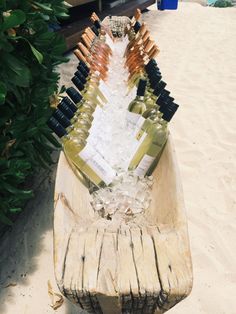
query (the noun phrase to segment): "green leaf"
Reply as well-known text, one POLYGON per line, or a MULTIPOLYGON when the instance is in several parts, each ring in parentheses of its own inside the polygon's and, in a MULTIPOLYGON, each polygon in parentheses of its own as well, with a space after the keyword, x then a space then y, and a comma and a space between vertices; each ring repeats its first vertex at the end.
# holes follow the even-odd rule
POLYGON ((20 58, 16 58, 16 57, 9 53, 2 53, 2 60, 1 60, 5 69, 5 71, 7 75, 7 79, 9 83, 13 83, 19 86, 26 87, 28 87, 30 83, 31 75, 29 68, 22 62, 21 63, 20 58))
POLYGON ((14 48, 7 38, 3 32, 1 35, 0 33, 0 50, 4 50, 10 52, 14 50, 14 48))
POLYGON ((36 58, 41 65, 43 61, 43 55, 29 42, 28 42, 33 53, 36 58))
POLYGON ((60 18, 69 18, 70 15, 66 14, 68 13, 63 12, 59 12, 55 14, 57 15, 56 16, 60 18))
POLYGON ((35 1, 33 3, 40 8, 46 11, 51 11, 52 13, 53 9, 52 9, 50 4, 46 5, 35 1))
POLYGON ((5 99, 7 91, 5 84, 4 84, 0 82, 0 105, 4 103, 5 101, 5 99))
POLYGON ((50 16, 46 14, 40 13, 40 15, 45 21, 49 21, 50 20, 50 16))
POLYGON ((20 207, 16 208, 10 208, 9 211, 13 213, 17 213, 22 211, 22 208, 18 208, 20 207))
POLYGON ((1 29, 4 31, 8 29, 13 28, 24 23, 26 19, 26 17, 25 13, 21 10, 15 10, 8 13, 11 15, 7 16, 4 16, 3 21, 3 25, 2 23, 1 29))

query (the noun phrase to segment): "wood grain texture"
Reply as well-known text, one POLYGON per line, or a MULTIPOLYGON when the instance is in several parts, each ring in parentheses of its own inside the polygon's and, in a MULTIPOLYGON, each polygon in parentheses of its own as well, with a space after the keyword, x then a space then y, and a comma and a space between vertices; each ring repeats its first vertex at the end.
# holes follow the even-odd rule
POLYGON ((87 189, 77 178, 69 166, 63 153, 61 153, 58 167, 55 191, 54 238, 54 259, 56 279, 60 290, 64 295, 89 313, 101 313, 108 314, 129 313, 142 314, 163 313, 185 298, 191 292, 192 282, 192 269, 190 252, 182 189, 172 142, 170 137, 154 173, 155 182, 152 191, 152 200, 150 208, 144 214, 130 221, 117 225, 108 220, 102 218, 95 213, 90 205, 91 197, 87 189))

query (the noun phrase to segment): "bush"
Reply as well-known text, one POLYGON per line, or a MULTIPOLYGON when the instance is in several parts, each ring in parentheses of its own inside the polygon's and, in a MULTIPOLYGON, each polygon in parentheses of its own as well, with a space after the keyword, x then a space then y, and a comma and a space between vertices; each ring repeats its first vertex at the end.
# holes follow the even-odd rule
POLYGON ((59 75, 56 71, 56 66, 67 60, 61 55, 65 50, 64 40, 57 34, 49 30, 49 26, 59 22, 57 18, 67 18, 67 9, 63 0, 40 0, 36 1, 22 0, 0 0, 0 108, 1 112, 0 119, 0 220, 6 224, 11 224, 11 218, 17 212, 21 211, 26 201, 32 197, 33 192, 25 187, 26 180, 37 169, 42 166, 46 167, 52 163, 51 152, 59 145, 47 127, 46 122, 51 113, 50 100, 55 99, 58 92, 58 83, 59 75))
POLYGON ((218 8, 227 7, 231 7, 234 5, 230 2, 232 1, 224 0, 218 0, 214 3, 214 7, 220 7, 218 8))

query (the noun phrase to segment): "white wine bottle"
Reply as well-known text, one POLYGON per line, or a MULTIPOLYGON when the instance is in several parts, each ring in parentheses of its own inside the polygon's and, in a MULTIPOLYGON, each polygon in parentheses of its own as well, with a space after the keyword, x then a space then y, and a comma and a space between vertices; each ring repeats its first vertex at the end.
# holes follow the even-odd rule
POLYGON ((155 114, 152 115, 147 119, 139 133, 136 136, 136 140, 137 140, 133 155, 130 161, 128 169, 134 171, 138 176, 144 175, 148 172, 154 162, 159 157, 162 150, 167 140, 168 136, 168 130, 167 126, 169 122, 178 108, 178 105, 174 103, 171 103, 163 109, 163 115, 161 119, 155 114))
POLYGON ((99 187, 102 187, 108 185, 112 182, 116 175, 116 173, 113 168, 109 165, 99 153, 94 150, 92 146, 88 144, 84 139, 80 138, 76 132, 72 132, 68 133, 53 116, 48 120, 48 125, 57 135, 60 138, 63 145, 63 149, 67 157, 92 183, 99 187))
POLYGON ((129 104, 128 108, 127 117, 126 115, 127 122, 127 126, 132 130, 134 129, 139 118, 143 113, 146 109, 146 106, 144 102, 144 97, 147 81, 143 79, 140 79, 137 91, 137 94, 134 100, 129 104))

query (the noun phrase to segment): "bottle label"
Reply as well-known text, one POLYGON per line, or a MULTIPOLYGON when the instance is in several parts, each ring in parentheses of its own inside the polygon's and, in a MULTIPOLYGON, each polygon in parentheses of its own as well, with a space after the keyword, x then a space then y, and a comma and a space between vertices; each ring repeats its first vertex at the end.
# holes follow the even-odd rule
POLYGON ((151 156, 145 154, 137 167, 134 172, 136 175, 141 176, 142 174, 144 177, 151 166, 153 162, 155 159, 155 157, 151 157, 151 156))
POLYGON ((114 50, 114 43, 111 38, 109 34, 107 32, 106 35, 106 42, 111 49, 113 52, 114 50))
POLYGON ((116 175, 116 172, 112 168, 96 150, 89 144, 87 144, 84 148, 79 154, 80 158, 97 174, 106 185, 109 185, 113 180, 116 175))
POLYGON ((127 112, 126 118, 127 126, 127 127, 131 129, 132 130, 134 130, 136 126, 137 122, 140 117, 140 114, 135 113, 128 111, 127 112))
POLYGON ((133 155, 135 155, 139 148, 142 144, 146 138, 147 135, 149 135, 145 132, 141 132, 143 133, 139 135, 141 136, 135 138, 133 149, 133 155))
POLYGON ((102 81, 100 81, 99 88, 102 93, 108 101, 108 104, 111 97, 110 91, 109 90, 106 84, 102 81))
POLYGON ((129 166, 135 155, 138 151, 142 144, 146 138, 148 134, 145 132, 143 132, 141 136, 138 138, 134 138, 134 143, 132 148, 131 149, 131 157, 128 161, 127 166, 127 170, 129 167, 129 166))
MULTIPOLYGON (((97 120, 98 120, 102 117, 103 113, 103 109, 101 107, 97 106, 96 107, 96 108, 93 114, 94 119, 97 120)), ((96 122, 95 120, 94 122, 96 122)))
POLYGON ((143 125, 146 120, 145 118, 139 115, 139 119, 137 120, 136 125, 134 129, 134 135, 135 135, 139 132, 143 125))

